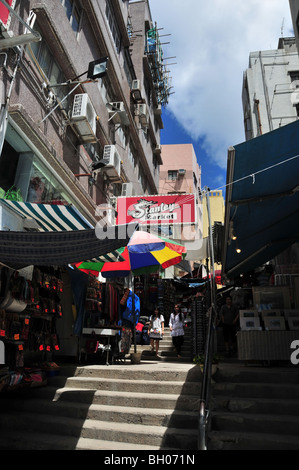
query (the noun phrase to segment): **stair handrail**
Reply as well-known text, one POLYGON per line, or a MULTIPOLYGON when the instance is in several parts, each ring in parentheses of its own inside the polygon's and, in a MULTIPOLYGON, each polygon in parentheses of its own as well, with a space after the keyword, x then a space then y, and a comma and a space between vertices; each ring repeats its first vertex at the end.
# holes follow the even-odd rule
POLYGON ((207 432, 209 424, 210 412, 210 395, 212 371, 212 366, 214 346, 214 335, 213 333, 216 315, 216 310, 214 304, 214 302, 210 308, 209 315, 209 319, 207 331, 207 338, 205 348, 204 363, 203 368, 201 390, 200 398, 198 432, 198 450, 207 450, 207 432))

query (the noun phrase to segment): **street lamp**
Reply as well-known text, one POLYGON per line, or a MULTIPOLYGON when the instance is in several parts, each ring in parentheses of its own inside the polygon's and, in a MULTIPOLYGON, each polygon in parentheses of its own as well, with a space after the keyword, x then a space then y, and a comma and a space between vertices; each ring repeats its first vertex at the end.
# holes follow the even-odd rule
POLYGON ((108 57, 104 57, 99 59, 95 61, 90 62, 89 65, 88 70, 84 72, 78 76, 63 83, 50 84, 45 87, 49 89, 56 87, 69 85, 74 84, 76 85, 63 99, 59 101, 53 109, 41 120, 40 125, 61 105, 81 84, 89 83, 96 80, 96 78, 102 77, 106 74, 107 70, 108 62, 108 57), (81 77, 87 73, 87 79, 83 80, 77 80, 81 77))
POLYGON ((101 78, 102 77, 106 74, 108 65, 108 57, 104 57, 94 61, 90 62, 87 74, 87 77, 91 79, 101 78))

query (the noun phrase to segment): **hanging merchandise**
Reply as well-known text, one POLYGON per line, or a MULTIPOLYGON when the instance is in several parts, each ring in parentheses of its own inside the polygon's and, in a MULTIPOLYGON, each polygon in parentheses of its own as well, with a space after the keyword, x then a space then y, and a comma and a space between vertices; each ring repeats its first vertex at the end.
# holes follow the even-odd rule
POLYGON ((85 311, 85 303, 88 283, 89 281, 89 276, 82 272, 68 267, 67 271, 70 277, 72 290, 73 295, 77 314, 76 319, 73 330, 73 334, 79 336, 82 332, 84 315, 85 311))
POLYGON ((134 303, 133 300, 133 295, 132 291, 130 291, 127 299, 126 308, 123 312, 122 315, 122 320, 124 321, 128 321, 133 325, 138 323, 140 314, 140 301, 139 297, 135 294, 134 295, 134 303))
POLYGON ((63 292, 63 284, 60 274, 60 270, 53 267, 34 267, 29 274, 28 278, 22 275, 18 271, 8 270, 1 272, 1 305, 5 306, 0 309, 0 339, 4 346, 5 357, 3 365, 0 369, 0 389, 9 391, 21 386, 37 386, 44 385, 46 380, 45 368, 34 368, 30 367, 31 362, 42 364, 49 360, 55 352, 59 351, 59 339, 56 329, 56 322, 62 315, 61 301, 60 297, 63 292), (12 302, 4 302, 9 292, 12 302), (19 302, 25 303, 25 308, 18 309, 19 302))

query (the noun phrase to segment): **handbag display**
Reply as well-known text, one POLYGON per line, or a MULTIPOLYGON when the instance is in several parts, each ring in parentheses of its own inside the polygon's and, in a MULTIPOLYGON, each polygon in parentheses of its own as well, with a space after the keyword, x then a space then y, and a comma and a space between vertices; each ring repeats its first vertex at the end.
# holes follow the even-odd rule
POLYGON ((95 332, 93 331, 91 335, 91 337, 86 340, 85 349, 86 353, 89 354, 95 354, 97 351, 99 346, 99 342, 97 339, 95 332))

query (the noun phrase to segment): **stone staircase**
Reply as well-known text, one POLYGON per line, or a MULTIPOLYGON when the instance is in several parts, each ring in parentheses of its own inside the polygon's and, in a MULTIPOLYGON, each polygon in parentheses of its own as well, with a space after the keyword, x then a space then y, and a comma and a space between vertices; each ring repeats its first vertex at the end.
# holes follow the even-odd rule
POLYGON ((294 367, 248 367, 238 364, 221 364, 214 378, 211 406, 211 428, 209 434, 208 450, 299 450, 299 369, 294 367))
POLYGON ((26 389, 13 393, 0 394, 1 405, 0 424, 1 433, 0 450, 152 450, 165 449, 184 450, 197 448, 198 409, 201 377, 199 368, 191 364, 167 363, 155 361, 148 361, 137 365, 128 364, 76 366, 62 366, 59 376, 49 378, 48 383, 45 387, 26 389))
MULTIPOLYGON (((164 338, 160 341, 159 348, 158 361, 177 362, 188 362, 192 363, 193 358, 192 355, 192 337, 191 328, 185 328, 184 341, 181 351, 181 358, 178 358, 173 346, 169 327, 164 327, 164 338)), ((143 361, 152 360, 154 356, 151 352, 151 348, 150 345, 142 345, 136 344, 136 352, 141 352, 141 357, 143 361)), ((131 348, 130 353, 134 353, 134 347, 132 344, 131 348)))

